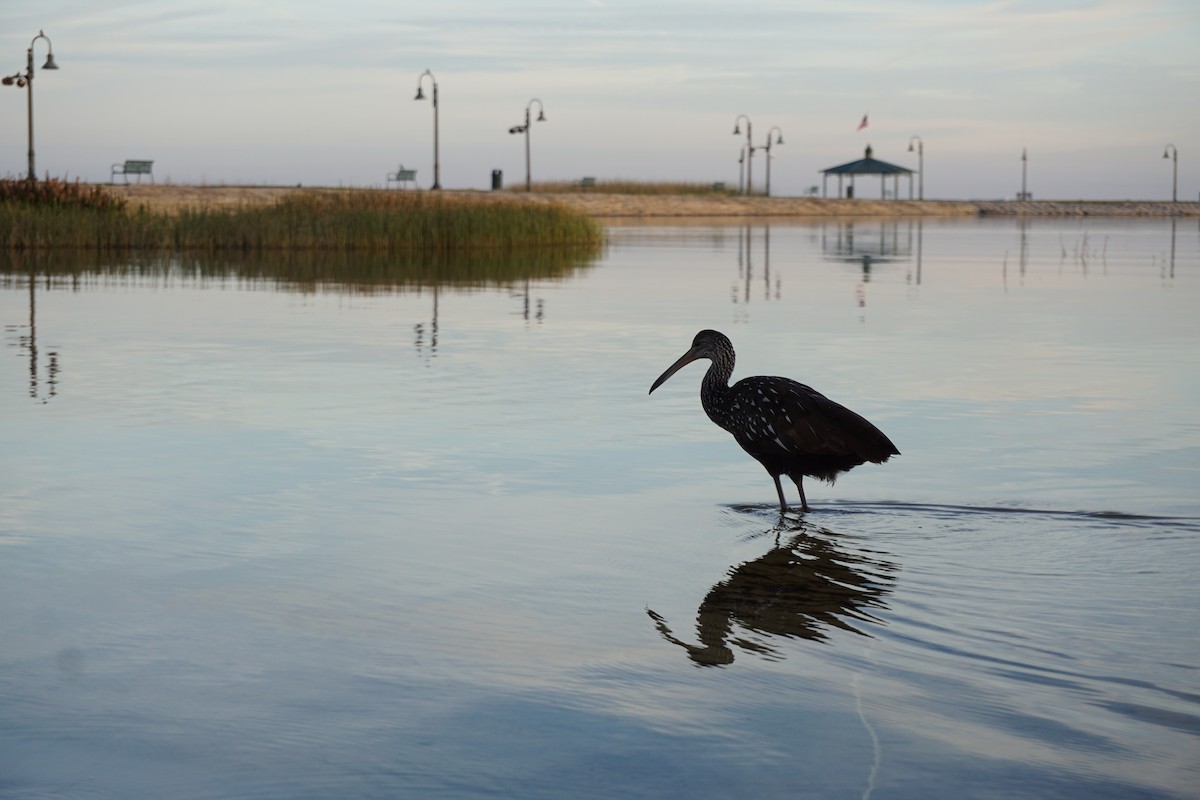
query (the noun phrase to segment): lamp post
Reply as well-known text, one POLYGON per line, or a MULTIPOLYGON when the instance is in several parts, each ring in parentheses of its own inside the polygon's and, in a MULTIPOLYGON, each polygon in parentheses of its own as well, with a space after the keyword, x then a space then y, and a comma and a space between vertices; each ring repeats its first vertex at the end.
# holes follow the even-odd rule
POLYGON ((782 133, 780 128, 777 125, 769 130, 765 147, 767 160, 766 173, 766 183, 765 194, 769 197, 771 193, 770 185, 771 155, 772 141, 771 134, 775 132, 776 138, 773 144, 783 144, 782 133))
MULTIPOLYGON (((1168 144, 1163 149, 1163 158, 1175 157, 1175 168, 1171 170, 1171 203, 1178 203, 1181 195, 1177 193, 1180 186, 1180 153, 1174 144, 1168 144)), ((30 150, 30 158, 34 157, 30 150)))
MULTIPOLYGON (((919 187, 918 192, 918 199, 923 201, 923 140, 918 136, 913 135, 910 139, 908 148, 908 152, 914 152, 913 142, 917 142, 919 187)), ((911 181, 910 183, 910 200, 911 198, 911 181)))
POLYGON ((27 68, 24 75, 18 73, 2 78, 3 85, 15 85, 19 88, 27 88, 28 126, 28 179, 36 182, 33 116, 33 81, 35 72, 33 57, 34 45, 39 38, 47 40, 48 50, 48 57, 42 69, 47 70, 58 70, 54 59, 50 39, 39 29, 39 34, 33 38, 27 51, 27 68))
POLYGON ((745 119, 747 130, 746 135, 747 141, 746 195, 752 194, 752 161, 754 149, 751 140, 751 120, 744 114, 740 114, 735 120, 734 135, 740 135, 740 120, 745 119))
POLYGON ((1022 188, 1019 200, 1025 200, 1030 199, 1027 190, 1027 149, 1023 148, 1021 159, 1022 163, 1022 188))
POLYGON ((525 133, 526 173, 526 191, 531 193, 531 166, 530 143, 531 113, 532 105, 537 102, 539 108, 539 113, 536 121, 546 121, 543 105, 541 99, 534 98, 529 103, 525 111, 525 121, 523 125, 512 126, 509 130, 510 134, 525 133))
POLYGON ((424 100, 423 88, 423 77, 429 76, 432 87, 432 105, 434 117, 434 180, 431 190, 440 190, 439 134, 438 125, 438 88, 436 80, 431 71, 427 69, 418 77, 418 89, 414 100, 424 100))

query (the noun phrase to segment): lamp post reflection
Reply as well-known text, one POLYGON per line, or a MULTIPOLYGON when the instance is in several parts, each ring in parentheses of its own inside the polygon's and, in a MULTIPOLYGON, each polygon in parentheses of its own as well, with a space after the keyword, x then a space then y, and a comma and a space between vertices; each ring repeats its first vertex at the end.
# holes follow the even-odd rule
POLYGON ((922 274, 922 257, 923 235, 923 219, 918 217, 916 224, 916 250, 915 279, 910 269, 910 283, 914 283, 917 287, 921 284, 922 274))
MULTIPOLYGON (((1017 217, 1017 224, 1019 233, 1018 250, 1018 276, 1020 285, 1024 285, 1028 262, 1029 245, 1028 240, 1028 233, 1029 219, 1023 215, 1017 217)), ((1006 294, 1008 290, 1008 258, 1006 250, 1002 268, 1002 285, 1006 294)))
POLYGON ((419 101, 424 99, 423 86, 423 80, 425 76, 429 76, 432 87, 432 105, 434 120, 434 180, 431 190, 440 190, 439 131, 439 118, 438 85, 431 71, 428 69, 419 76, 417 93, 414 99, 419 101))
MULTIPOLYGON (((29 301, 29 313, 28 332, 24 334, 17 333, 17 347, 19 352, 28 354, 29 362, 29 398, 44 404, 58 395, 59 373, 60 369, 57 351, 47 352, 46 379, 42 379, 38 338, 36 293, 37 289, 37 273, 35 268, 30 267, 28 275, 29 301)), ((19 330, 20 326, 13 326, 9 329, 19 330)), ((47 277, 47 288, 51 278, 47 277)))
MULTIPOLYGON (((738 228, 738 280, 731 285, 731 302, 740 308, 736 309, 732 321, 735 324, 749 321, 749 304, 751 299, 754 276, 752 254, 753 228, 749 224, 738 228)), ((775 301, 781 299, 781 278, 777 275, 772 279, 770 263, 770 225, 766 223, 763 227, 763 301, 771 301, 773 292, 775 301)))
POLYGON ((1171 237, 1170 244, 1169 271, 1168 275, 1169 279, 1173 281, 1175 276, 1176 244, 1176 234, 1177 218, 1171 217, 1171 237))
POLYGON ((733 131, 733 135, 740 135, 740 121, 745 119, 746 127, 746 135, 747 141, 746 148, 747 158, 745 192, 747 195, 752 194, 752 160, 754 149, 752 144, 751 129, 751 120, 744 114, 740 114, 735 120, 735 127, 733 131))
POLYGON ((524 281, 522 290, 518 292, 510 292, 510 297, 520 299, 522 303, 522 310, 519 314, 527 324, 532 319, 540 324, 545 320, 544 299, 540 297, 534 298, 531 294, 531 279, 527 277, 524 281), (536 304, 536 310, 534 310, 534 300, 536 304))
POLYGON ((439 284, 434 283, 432 289, 433 297, 431 321, 427 332, 425 323, 418 323, 414 324, 415 340, 415 346, 419 356, 423 356, 427 367, 430 366, 431 359, 436 357, 438 346, 439 322, 438 318, 439 308, 439 284), (429 340, 427 344, 425 338, 428 331, 429 340))
POLYGON ((1175 167, 1171 171, 1171 203, 1178 203, 1180 200, 1180 193, 1177 188, 1180 188, 1180 153, 1174 144, 1168 144, 1163 149, 1163 158, 1169 158, 1174 157, 1175 163, 1175 167))
POLYGON ((27 64, 26 71, 23 75, 19 72, 5 77, 0 81, 3 85, 14 86, 27 89, 28 147, 28 179, 36 182, 33 113, 33 82, 35 74, 33 56, 35 43, 39 39, 46 39, 48 48, 48 55, 42 70, 57 70, 59 66, 55 63, 50 39, 39 29, 39 34, 33 38, 27 51, 27 64))

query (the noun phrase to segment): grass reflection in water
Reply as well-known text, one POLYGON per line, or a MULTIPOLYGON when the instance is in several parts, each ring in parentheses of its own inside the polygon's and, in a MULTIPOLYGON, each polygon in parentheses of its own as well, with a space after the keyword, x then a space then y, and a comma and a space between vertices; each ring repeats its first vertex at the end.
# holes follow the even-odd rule
POLYGON ((53 287, 86 287, 128 282, 132 279, 150 283, 206 283, 232 280, 247 284, 261 284, 302 292, 354 290, 360 292, 392 291, 447 286, 466 288, 504 287, 530 280, 562 280, 593 265, 602 253, 599 245, 524 250, 459 252, 454 254, 407 252, 389 254, 339 251, 271 251, 249 254, 241 253, 113 256, 70 250, 19 254, 0 251, 0 286, 13 287, 35 280, 53 287))

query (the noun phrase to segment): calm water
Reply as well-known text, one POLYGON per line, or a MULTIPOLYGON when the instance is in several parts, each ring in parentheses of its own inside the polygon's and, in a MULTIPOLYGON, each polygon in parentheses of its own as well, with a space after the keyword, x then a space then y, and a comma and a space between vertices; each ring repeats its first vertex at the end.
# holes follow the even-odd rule
POLYGON ((490 274, 482 267, 299 264, 37 265, 8 265, 0 278, 5 355, 0 371, 0 797, 145 798, 513 797, 1182 798, 1200 795, 1200 314, 1200 226, 1189 220, 995 220, 615 227, 605 253, 490 274), (814 512, 779 519, 770 477, 699 409, 700 364, 689 367, 648 398, 648 386, 704 326, 726 331, 740 352, 736 375, 788 374, 865 414, 895 441, 904 456, 807 488, 814 512))

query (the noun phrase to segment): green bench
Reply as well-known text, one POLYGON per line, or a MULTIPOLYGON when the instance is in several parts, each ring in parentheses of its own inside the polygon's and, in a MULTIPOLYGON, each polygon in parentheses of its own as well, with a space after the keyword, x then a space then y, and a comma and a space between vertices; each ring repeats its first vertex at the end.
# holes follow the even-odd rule
POLYGON ((596 184, 596 177, 584 177, 577 183, 581 190, 586 190, 590 188, 594 188, 596 184))
POLYGON ((393 182, 399 183, 402 189, 405 182, 415 183, 416 169, 405 169, 402 164, 395 173, 386 175, 387 185, 393 182))
POLYGON ((153 162, 152 160, 127 160, 122 163, 114 164, 111 169, 110 178, 110 184, 115 182, 115 176, 119 174, 125 176, 125 183, 129 184, 128 175, 137 175, 140 184, 142 175, 149 175, 153 184, 154 180, 152 169, 153 162))

